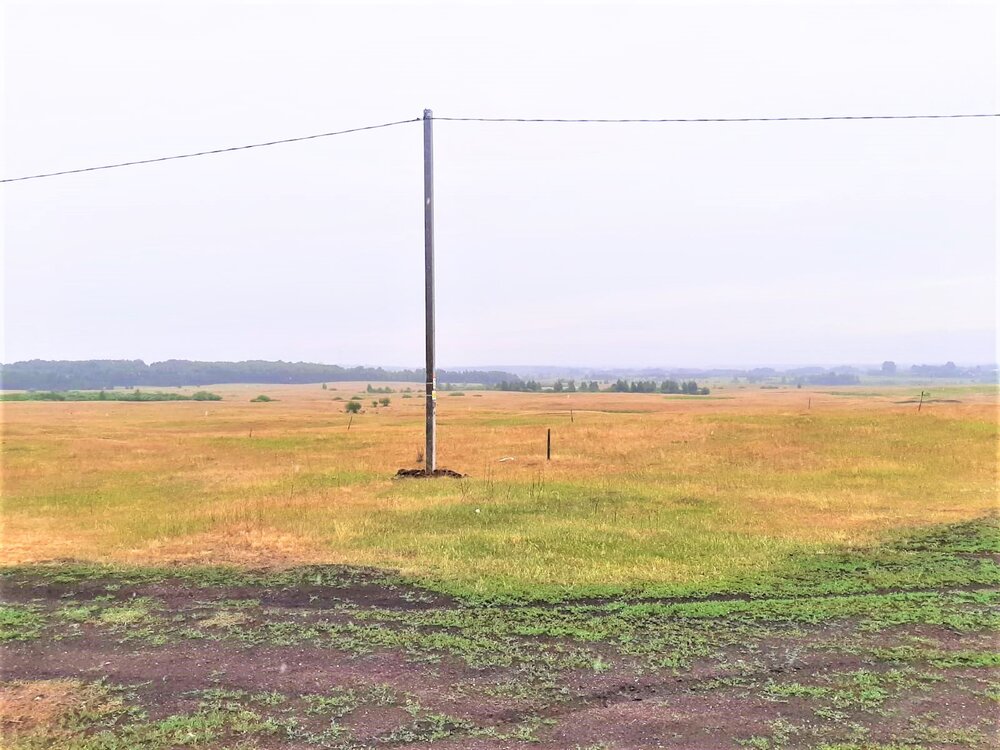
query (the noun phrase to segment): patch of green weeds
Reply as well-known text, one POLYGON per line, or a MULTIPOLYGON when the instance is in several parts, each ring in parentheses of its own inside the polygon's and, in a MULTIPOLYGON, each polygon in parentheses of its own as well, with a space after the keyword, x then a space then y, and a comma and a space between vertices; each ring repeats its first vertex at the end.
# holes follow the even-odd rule
POLYGON ((869 653, 877 659, 890 662, 925 662, 940 668, 984 668, 988 669, 1000 667, 1000 652, 992 651, 958 650, 944 650, 932 648, 913 646, 895 646, 897 647, 869 649, 869 653))
POLYGON ((40 632, 44 624, 44 618, 31 607, 10 604, 12 605, 0 605, 0 643, 12 641, 23 641, 35 638, 40 632))
POLYGON ((545 704, 564 701, 569 698, 569 690, 565 687, 561 687, 550 672, 526 669, 521 671, 518 676, 484 684, 461 684, 456 686, 456 692, 460 694, 477 694, 518 701, 545 704))
POLYGON ((865 669, 860 669, 851 672, 827 675, 822 680, 825 684, 778 683, 770 679, 763 689, 763 696, 769 700, 806 699, 825 704, 814 711, 817 717, 842 722, 848 717, 845 711, 858 711, 885 716, 885 702, 915 689, 927 689, 927 683, 936 681, 937 676, 926 676, 909 669, 878 672, 865 669))
POLYGON ((105 608, 97 617, 102 624, 114 626, 133 626, 144 621, 150 616, 151 602, 147 599, 138 599, 124 605, 105 608))
POLYGON ((94 605, 67 605, 56 611, 56 617, 62 620, 73 623, 83 623, 94 619, 94 615, 100 608, 94 605))
POLYGON ((797 683, 777 683, 770 679, 763 689, 764 697, 770 700, 780 700, 788 698, 827 698, 831 692, 831 688, 797 683))
POLYGON ((412 717, 409 725, 398 728, 382 739, 388 744, 400 744, 416 742, 432 742, 449 738, 455 735, 464 735, 478 729, 471 721, 450 716, 446 714, 429 711, 413 698, 408 698, 402 708, 412 717))
POLYGON ((212 628, 231 629, 245 624, 249 618, 243 611, 230 611, 222 610, 214 613, 210 616, 201 620, 197 623, 199 627, 206 628, 212 628))
POLYGON ((596 673, 603 673, 609 671, 613 665, 606 661, 599 655, 592 660, 591 667, 592 671, 596 673))
POLYGON ((469 737, 497 739, 503 741, 538 742, 537 731, 542 728, 557 723, 554 719, 530 716, 504 732, 497 727, 475 727, 468 731, 469 737))
POLYGON ((343 717, 359 706, 361 702, 353 690, 338 690, 329 694, 323 695, 308 695, 303 697, 308 706, 306 713, 328 715, 335 719, 343 717))
POLYGON ((802 733, 802 727, 791 723, 784 719, 778 719, 770 722, 771 736, 754 736, 746 740, 739 740, 739 745, 757 750, 780 750, 786 747, 791 739, 802 733))
POLYGON ((944 745, 958 745, 973 746, 980 745, 986 738, 981 728, 976 726, 946 729, 933 725, 939 718, 939 714, 935 712, 928 712, 923 714, 910 717, 909 723, 913 732, 913 738, 918 742, 927 742, 933 747, 938 747, 944 745))

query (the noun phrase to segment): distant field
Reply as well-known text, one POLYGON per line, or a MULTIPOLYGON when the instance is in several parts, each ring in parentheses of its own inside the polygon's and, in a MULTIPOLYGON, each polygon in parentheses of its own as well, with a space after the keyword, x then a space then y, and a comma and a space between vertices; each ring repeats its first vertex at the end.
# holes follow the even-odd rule
POLYGON ((173 561, 267 565, 341 563, 397 569, 451 592, 542 596, 630 591, 650 594, 726 586, 746 573, 777 570, 792 553, 809 554, 878 541, 902 528, 959 522, 996 511, 997 407, 994 388, 985 387, 930 389, 933 397, 957 399, 958 403, 898 404, 921 389, 826 388, 822 390, 715 387, 710 398, 672 398, 651 394, 532 394, 466 391, 464 398, 439 398, 439 464, 470 474, 468 480, 393 480, 396 469, 414 466, 423 441, 422 394, 366 394, 364 383, 329 386, 210 386, 222 402, 19 402, 3 404, 3 545, 0 562, 10 564, 61 558, 151 564, 173 561), (350 418, 342 401, 360 395, 366 411, 350 418), (545 428, 553 428, 554 460, 544 461, 545 428), (373 408, 371 400, 390 397, 390 406, 373 408), (262 393, 278 401, 249 403, 262 393))

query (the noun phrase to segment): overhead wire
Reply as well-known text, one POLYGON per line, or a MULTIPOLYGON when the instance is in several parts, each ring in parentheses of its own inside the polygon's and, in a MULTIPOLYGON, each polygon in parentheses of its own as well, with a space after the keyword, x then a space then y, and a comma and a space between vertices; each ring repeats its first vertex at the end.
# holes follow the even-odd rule
POLYGON ((246 150, 317 139, 357 132, 379 129, 418 121, 422 118, 409 119, 353 128, 342 130, 281 139, 263 142, 194 152, 168 156, 145 159, 74 169, 10 178, 0 179, 0 183, 5 183, 29 180, 132 166, 189 158, 246 150))
MULTIPOLYGON (((462 122, 505 123, 552 123, 575 124, 581 123, 610 124, 639 123, 737 123, 760 122, 888 120, 920 120, 990 118, 1000 117, 1000 113, 954 113, 950 114, 881 115, 846 115, 810 116, 687 118, 571 118, 471 117, 429 116, 430 120, 462 122)), ((334 131, 228 147, 72 169, 0 179, 0 183, 9 183, 177 160, 247 150, 324 138, 418 122, 425 118, 419 117, 334 131)))
POLYGON ((878 115, 787 116, 769 117, 669 118, 523 118, 499 117, 465 117, 435 116, 430 119, 436 120, 466 122, 529 123, 606 123, 610 124, 623 123, 733 123, 756 122, 807 121, 864 120, 899 120, 977 118, 991 118, 1000 117, 1000 113, 959 113, 955 114, 878 115))

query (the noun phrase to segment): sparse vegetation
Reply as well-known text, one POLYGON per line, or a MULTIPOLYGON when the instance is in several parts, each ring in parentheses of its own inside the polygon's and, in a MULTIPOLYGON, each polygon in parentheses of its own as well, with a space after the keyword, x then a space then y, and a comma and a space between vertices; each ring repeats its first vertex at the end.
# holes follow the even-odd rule
POLYGON ((34 600, 33 606, 0 609, 0 629, 15 654, 19 644, 66 654, 37 679, 28 660, 15 659, 0 686, 0 715, 11 750, 202 747, 225 748, 233 741, 359 748, 402 743, 465 745, 478 739, 521 740, 543 747, 608 747, 607 738, 633 738, 642 747, 646 722, 674 727, 680 749, 688 736, 711 735, 736 747, 904 748, 955 745, 986 750, 995 732, 995 684, 969 673, 970 664, 996 664, 996 652, 971 656, 974 644, 995 643, 1000 570, 981 556, 1000 549, 1000 531, 994 518, 897 535, 894 541, 841 554, 789 557, 782 570, 753 573, 724 594, 714 588, 688 588, 682 597, 645 601, 623 596, 582 602, 556 598, 511 606, 504 598, 468 595, 456 601, 391 573, 326 566, 272 569, 45 565, 0 569, 6 595, 34 600), (80 681, 80 666, 119 663, 122 639, 147 664, 144 682, 80 681), (323 670, 324 685, 270 676, 281 668, 259 662, 260 652, 298 669, 323 670), (92 654, 74 650, 85 624, 92 654), (159 703, 184 706, 150 718, 159 703), (637 708, 629 722, 614 721, 629 705, 637 708), (710 712, 677 710, 680 705, 710 706, 710 712), (203 687, 192 689, 190 680, 203 673, 203 687), (948 653, 968 655, 955 661, 938 660, 948 653), (936 707, 957 704, 962 708, 943 713, 936 707))

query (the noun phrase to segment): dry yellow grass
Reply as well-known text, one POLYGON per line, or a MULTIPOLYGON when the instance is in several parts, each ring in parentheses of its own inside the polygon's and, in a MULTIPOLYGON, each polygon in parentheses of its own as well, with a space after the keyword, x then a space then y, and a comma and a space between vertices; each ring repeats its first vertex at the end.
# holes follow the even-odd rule
POLYGON ((65 679, 5 682, 0 687, 0 738, 9 733, 13 734, 28 731, 51 724, 57 719, 84 704, 94 691, 78 681, 65 679))
POLYGON ((20 402, 3 404, 3 528, 0 564, 66 558, 151 564, 169 561, 282 565, 313 562, 377 565, 483 587, 637 585, 708 579, 775 564, 791 551, 867 541, 896 528, 959 521, 996 510, 997 430, 996 393, 983 387, 948 392, 961 403, 933 403, 918 413, 914 405, 895 403, 920 389, 870 393, 870 389, 778 390, 724 386, 707 398, 673 398, 649 394, 531 394, 466 391, 464 395, 439 394, 439 464, 471 474, 470 480, 392 480, 397 468, 415 466, 422 439, 422 394, 390 394, 391 406, 374 410, 364 383, 321 386, 215 386, 222 402, 20 402), (360 394, 367 410, 350 421, 342 400, 360 394), (554 460, 545 462, 545 430, 553 428, 554 460), (260 392, 278 401, 249 403, 260 392))

